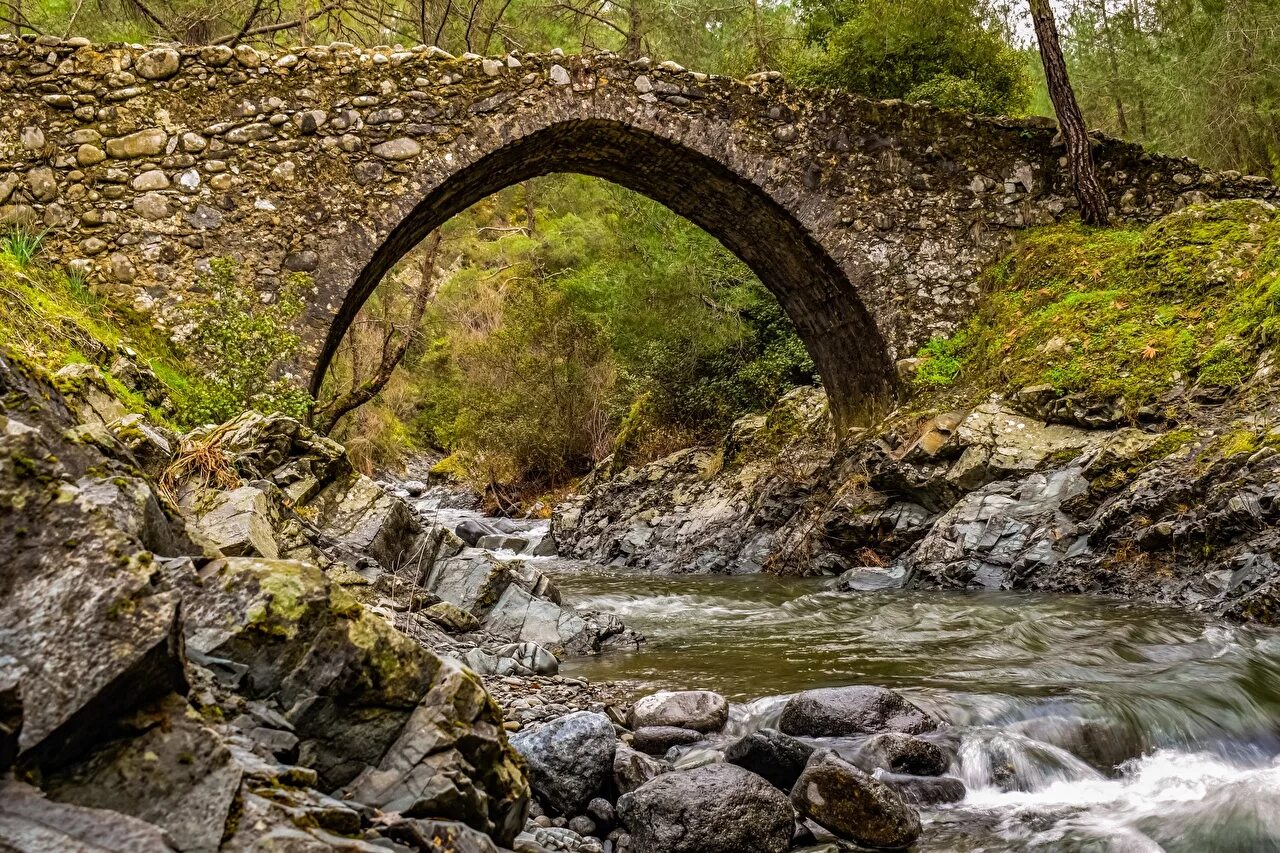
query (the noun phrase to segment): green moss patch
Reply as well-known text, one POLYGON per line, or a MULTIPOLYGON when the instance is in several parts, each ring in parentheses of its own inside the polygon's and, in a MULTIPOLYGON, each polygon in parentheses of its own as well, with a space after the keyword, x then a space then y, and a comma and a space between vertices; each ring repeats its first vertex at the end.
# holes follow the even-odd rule
POLYGON ((976 317, 953 337, 933 340, 921 350, 916 382, 924 388, 961 384, 1008 393, 1028 386, 1048 384, 1059 393, 1103 400, 1123 399, 1130 410, 1152 404, 1179 382, 1235 389, 1253 375, 1260 355, 1280 343, 1280 210, 1263 202, 1244 200, 1187 207, 1145 228, 1090 228, 1074 223, 1030 231, 1009 254, 983 274, 984 294, 976 317))

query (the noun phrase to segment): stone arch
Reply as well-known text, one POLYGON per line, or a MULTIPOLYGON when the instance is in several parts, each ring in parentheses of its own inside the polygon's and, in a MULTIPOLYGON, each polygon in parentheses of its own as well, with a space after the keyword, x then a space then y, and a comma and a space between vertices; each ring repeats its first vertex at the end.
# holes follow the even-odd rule
POLYGON ((824 380, 834 421, 839 424, 863 423, 893 400, 894 372, 886 342, 856 288, 839 264, 797 218, 755 183, 707 154, 633 125, 606 119, 575 119, 555 123, 507 142, 446 177, 424 196, 377 247, 353 281, 331 323, 310 384, 316 394, 332 358, 359 309, 398 260, 436 228, 484 198, 522 180, 562 171, 602 178, 652 198, 706 230, 743 261, 760 277, 796 326, 824 380))

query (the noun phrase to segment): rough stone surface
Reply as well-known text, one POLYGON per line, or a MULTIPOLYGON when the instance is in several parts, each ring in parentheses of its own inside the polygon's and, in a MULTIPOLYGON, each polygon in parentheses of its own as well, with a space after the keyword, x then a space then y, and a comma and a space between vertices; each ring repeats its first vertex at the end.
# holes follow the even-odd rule
POLYGON ((0 780, 0 847, 16 851, 108 851, 112 853, 172 853, 173 848, 161 829, 138 819, 108 811, 59 803, 46 799, 39 789, 13 780, 0 780))
POLYGON ((714 764, 692 770, 664 774, 621 797, 618 802, 618 816, 630 832, 634 853, 738 853, 748 850, 764 853, 781 853, 789 848, 794 826, 793 810, 785 795, 760 777, 734 765, 714 764))
POLYGON ((533 731, 519 733, 511 739, 512 745, 526 761, 534 791, 544 804, 564 815, 580 814, 589 801, 598 794, 613 769, 617 741, 612 724, 604 715, 588 712, 576 712, 552 721, 533 731))
MULTIPOLYGON (((96 233, 139 272, 122 290, 157 294, 156 317, 176 329, 186 321, 183 285, 210 258, 239 255, 248 280, 274 291, 286 256, 315 251, 314 292, 301 330, 306 345, 293 374, 316 385, 352 318, 388 268, 433 228, 502 186, 550 171, 577 171, 610 179, 655 198, 714 234, 750 265, 779 297, 826 379, 836 420, 853 422, 887 406, 895 386, 894 360, 963 321, 975 298, 974 272, 1006 248, 1015 230, 1073 215, 1074 202, 1051 121, 978 118, 931 107, 791 89, 780 80, 707 78, 670 63, 638 68, 615 56, 521 55, 521 73, 497 73, 480 58, 448 58, 423 50, 380 55, 343 45, 270 56, 240 44, 230 53, 213 47, 90 48, 7 39, 0 55, 0 95, 8 110, 0 141, 19 174, 42 165, 51 146, 58 198, 11 201, 3 217, 44 219, 58 203, 75 223, 88 211, 123 210, 96 233), (132 211, 131 187, 119 198, 86 191, 115 169, 143 158, 171 159, 171 143, 198 166, 223 163, 222 211, 211 195, 174 193, 172 217, 162 229, 132 211), (121 120, 102 122, 106 162, 74 164, 78 147, 76 110, 109 108, 125 116, 164 117, 163 128, 121 120), (24 128, 40 128, 47 145, 40 153, 22 145, 24 128), (272 185, 272 173, 286 159, 298 164, 293 180, 272 185), (145 85, 115 85, 124 66, 132 65, 145 85), (374 102, 350 97, 353 89, 380 93, 374 102), (150 260, 162 247, 172 258, 161 265, 150 260)), ((1201 198, 1275 197, 1270 184, 1147 153, 1137 146, 1101 137, 1095 149, 1102 185, 1120 219, 1149 220, 1201 198)), ((50 252, 64 255, 88 235, 61 225, 46 239, 50 252)), ((101 256, 93 257, 91 279, 113 280, 101 256)))
POLYGON ((906 849, 920 836, 921 826, 918 814, 892 789, 830 752, 820 752, 815 754, 791 791, 791 801, 799 811, 836 835, 874 849, 906 849))
POLYGON ((729 702, 718 693, 702 690, 685 691, 662 691, 639 699, 633 707, 630 716, 630 724, 633 729, 655 726, 684 728, 700 732, 716 732, 724 727, 728 719, 729 702))
POLYGON ((804 769, 814 751, 814 747, 771 728, 765 728, 747 735, 730 745, 725 752, 725 760, 761 776, 780 789, 789 792, 804 769))
POLYGON ((890 731, 909 733, 918 733, 936 728, 936 722, 895 692, 881 687, 863 686, 833 687, 801 692, 787 701, 778 726, 785 734, 818 737, 826 737, 890 731))

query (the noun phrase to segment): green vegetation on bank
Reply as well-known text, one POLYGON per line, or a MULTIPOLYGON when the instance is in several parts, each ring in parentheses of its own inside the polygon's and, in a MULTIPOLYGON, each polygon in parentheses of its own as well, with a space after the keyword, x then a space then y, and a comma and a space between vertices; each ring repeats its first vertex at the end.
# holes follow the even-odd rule
POLYGON ((175 344, 143 318, 95 292, 73 269, 54 265, 41 257, 41 235, 15 229, 0 237, 0 346, 52 373, 70 364, 84 363, 99 366, 110 389, 130 410, 147 413, 155 422, 186 428, 223 420, 249 408, 303 415, 310 401, 303 391, 272 377, 271 367, 297 345, 296 339, 282 332, 292 305, 286 296, 281 306, 248 306, 234 292, 235 267, 229 262, 217 261, 205 282, 209 295, 197 310, 200 321, 191 339, 182 345, 175 344), (125 349, 137 354, 129 359, 150 370, 163 388, 162 398, 149 401, 140 389, 127 387, 109 368, 125 349))
POLYGON ((1130 411, 1157 403, 1163 394, 1179 383, 1234 389, 1255 373, 1260 355, 1280 344, 1280 211, 1264 202, 1235 201, 1187 207, 1144 228, 1091 229, 1071 223, 1037 230, 1023 237, 1013 251, 984 275, 985 294, 978 315, 956 335, 932 341, 921 351, 916 383, 929 388, 957 384, 1011 393, 1024 387, 1045 384, 1062 394, 1078 394, 1091 401, 1122 398, 1130 411))

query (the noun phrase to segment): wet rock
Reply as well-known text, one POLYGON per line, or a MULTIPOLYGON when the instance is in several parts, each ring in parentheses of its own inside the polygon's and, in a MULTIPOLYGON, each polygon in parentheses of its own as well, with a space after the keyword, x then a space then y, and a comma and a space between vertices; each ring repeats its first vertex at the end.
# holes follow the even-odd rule
POLYGON ((817 752, 792 789, 791 801, 799 812, 840 837, 874 849, 906 849, 920 836, 921 826, 918 814, 892 789, 830 752, 817 752))
POLYGON ((143 821, 114 812, 54 802, 46 798, 39 789, 10 779, 0 779, 0 847, 17 851, 71 851, 90 850, 114 853, 170 853, 175 849, 161 829, 143 821))
POLYGON ((660 756, 665 755, 671 747, 691 744, 700 741, 704 738, 703 734, 695 730, 670 726, 646 726, 635 729, 633 744, 635 748, 650 755, 660 756))
POLYGON ((771 728, 764 728, 747 735, 730 745, 725 752, 725 760, 761 776, 780 789, 789 792, 804 769, 814 751, 812 746, 771 728))
POLYGON ((701 690, 686 691, 662 691, 642 698, 635 703, 629 717, 630 726, 635 729, 653 726, 685 728, 700 732, 716 732, 724 727, 728 719, 728 702, 724 697, 711 691, 701 690))
POLYGON ((479 545, 480 540, 487 536, 502 536, 503 532, 493 525, 480 519, 469 518, 459 523, 455 529, 455 534, 469 546, 475 547, 479 545))
POLYGON ((867 772, 882 768, 892 772, 920 776, 939 776, 946 772, 950 762, 945 752, 935 744, 914 736, 897 732, 886 732, 867 739, 849 760, 867 772))
POLYGON ((900 565, 884 567, 857 567, 849 569, 840 576, 836 583, 838 589, 856 592, 871 592, 903 588, 909 580, 909 574, 906 568, 900 565))
POLYGON ((518 554, 524 551, 528 546, 529 542, 524 538, 502 534, 481 536, 476 546, 484 549, 510 551, 518 554))
POLYGON ((1063 749, 1105 773, 1114 775, 1119 765, 1144 753, 1146 746, 1141 733, 1124 731, 1114 724, 1101 720, 1062 716, 1043 716, 1022 721, 1009 726, 1008 730, 1063 749))
POLYGON ((630 833, 633 853, 739 853, 748 849, 760 853, 781 853, 789 848, 794 826, 793 811, 785 795, 760 777, 734 765, 714 764, 692 770, 661 775, 619 798, 617 814, 630 833))
POLYGON ((579 814, 601 790, 613 769, 617 739, 612 725, 604 715, 588 712, 576 712, 552 721, 533 731, 520 733, 511 738, 512 745, 528 764, 531 783, 535 792, 544 804, 564 815, 579 814))
POLYGON ((894 773, 877 770, 872 776, 897 792, 907 804, 922 807, 962 801, 967 793, 964 783, 959 778, 944 776, 919 776, 894 773))
POLYGON ((671 770, 670 764, 656 760, 622 743, 618 743, 612 765, 613 780, 616 788, 620 793, 629 793, 649 781, 671 770))
POLYGON ((913 734, 933 730, 938 724, 896 692, 884 688, 869 686, 850 686, 806 691, 792 697, 784 707, 779 727, 785 734, 816 737, 825 737, 891 731, 913 734))

